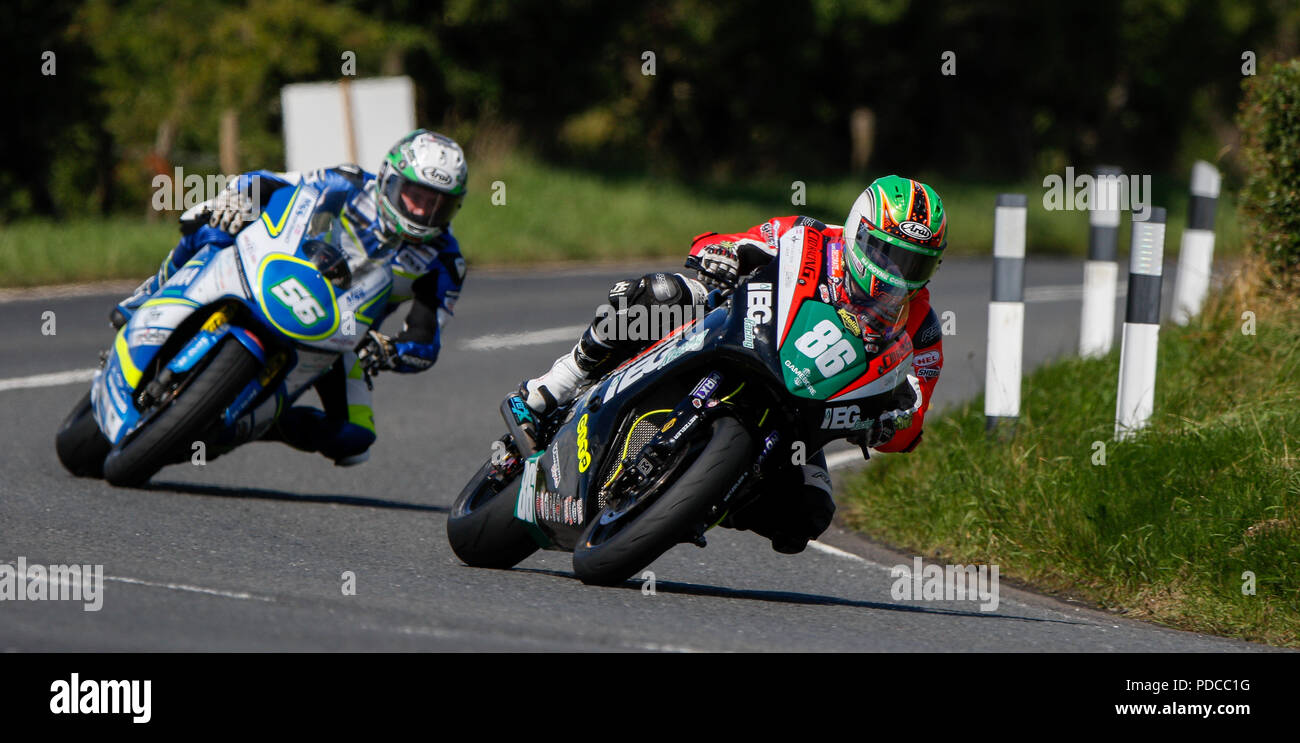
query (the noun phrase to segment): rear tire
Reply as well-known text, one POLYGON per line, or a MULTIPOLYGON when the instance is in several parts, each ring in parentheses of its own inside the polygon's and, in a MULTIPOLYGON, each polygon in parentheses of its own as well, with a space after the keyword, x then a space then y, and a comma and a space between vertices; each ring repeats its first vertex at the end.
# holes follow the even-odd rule
POLYGON ((202 438, 217 417, 255 376, 262 365, 236 338, 228 337, 220 342, 206 366, 194 372, 197 376, 187 382, 174 399, 142 430, 108 455, 104 463, 104 476, 111 484, 119 486, 138 486, 144 484, 162 467, 175 461, 176 457, 202 438))
POLYGON ((65 419, 56 435, 56 451, 61 464, 73 475, 79 477, 102 478, 104 473, 104 461, 111 449, 111 444, 103 434, 94 418, 91 394, 88 390, 81 400, 65 419))
POLYGON ((708 508, 720 500, 727 490, 752 463, 752 438, 742 424, 734 418, 724 417, 714 422, 710 441, 684 473, 629 523, 618 531, 594 544, 591 539, 602 525, 598 516, 585 530, 574 551, 573 564, 575 575, 586 584, 610 586, 623 583, 677 544, 704 518, 708 508))
POLYGON ((489 475, 492 465, 486 462, 465 487, 451 508, 446 525, 448 541, 457 557, 471 567, 506 569, 511 568, 538 550, 539 546, 523 522, 515 518, 516 496, 520 483, 519 476, 514 477, 499 488, 489 475))

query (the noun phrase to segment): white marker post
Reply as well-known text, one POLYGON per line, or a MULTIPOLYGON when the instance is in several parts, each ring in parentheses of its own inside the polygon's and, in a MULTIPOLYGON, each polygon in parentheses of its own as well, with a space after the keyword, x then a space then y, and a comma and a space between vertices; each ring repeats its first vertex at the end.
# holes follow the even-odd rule
POLYGON ((1020 414, 1024 311, 1023 290, 1027 197, 1023 194, 1000 194, 997 198, 994 228, 994 270, 992 300, 989 305, 985 405, 987 431, 994 431, 1000 423, 1009 422, 1013 427, 1020 414))
POLYGON ((1120 221, 1121 169, 1111 166, 1100 166, 1094 175, 1095 183, 1089 216, 1090 225, 1088 259, 1085 264, 1080 340, 1080 355, 1085 358, 1103 356, 1110 352, 1113 342, 1115 319, 1116 288, 1118 276, 1118 236, 1120 221))
POLYGON ((1176 324, 1185 325, 1195 316, 1199 314, 1209 288, 1215 240, 1214 225, 1221 180, 1220 172, 1209 163, 1199 160, 1193 165, 1187 223, 1181 241, 1174 300, 1171 318, 1176 324))
POLYGON ((1115 440, 1128 439, 1146 425, 1153 411, 1161 298, 1162 266, 1166 221, 1166 209, 1153 206, 1147 220, 1141 221, 1134 217, 1132 235, 1126 318, 1123 328, 1116 413, 1115 440))

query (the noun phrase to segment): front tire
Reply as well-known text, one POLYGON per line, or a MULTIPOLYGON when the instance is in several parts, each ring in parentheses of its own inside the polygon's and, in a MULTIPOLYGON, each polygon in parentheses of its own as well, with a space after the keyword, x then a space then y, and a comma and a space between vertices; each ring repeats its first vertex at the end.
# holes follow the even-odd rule
POLYGON ((88 390, 81 400, 65 419, 56 435, 56 451, 60 461, 68 472, 77 477, 102 478, 104 474, 104 462, 111 449, 111 444, 103 434, 94 418, 91 394, 88 390))
POLYGON ((474 567, 505 569, 511 568, 538 550, 539 546, 523 522, 515 518, 516 496, 520 483, 519 475, 502 484, 490 475, 493 465, 489 462, 484 464, 461 492, 450 511, 446 528, 448 540, 456 556, 467 565, 474 567))
POLYGON ((607 535, 598 516, 585 530, 573 553, 573 567, 576 576, 586 584, 610 586, 623 583, 681 541, 704 517, 709 507, 718 502, 726 491, 752 463, 752 438, 742 424, 734 418, 724 417, 714 422, 710 441, 686 471, 627 525, 607 535))
POLYGON ((138 486, 144 484, 162 467, 171 463, 195 441, 200 440, 217 417, 255 376, 262 365, 236 338, 227 336, 213 352, 206 366, 193 372, 194 375, 158 415, 120 447, 109 454, 104 463, 104 476, 111 484, 119 486, 138 486))

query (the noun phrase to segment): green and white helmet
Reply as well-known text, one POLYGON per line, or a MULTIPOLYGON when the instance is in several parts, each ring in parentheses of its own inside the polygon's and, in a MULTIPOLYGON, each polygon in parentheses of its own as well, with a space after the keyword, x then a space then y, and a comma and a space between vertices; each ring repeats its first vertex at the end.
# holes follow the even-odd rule
POLYGON ((850 291, 862 291, 873 297, 882 289, 880 282, 911 292, 925 286, 938 266, 946 243, 946 211, 937 193, 929 186, 919 181, 891 174, 873 181, 857 198, 844 225, 846 264, 853 281, 846 282, 850 291))
POLYGON ((409 242, 426 243, 441 235, 459 209, 465 196, 468 173, 466 161, 462 148, 449 137, 419 128, 405 136, 389 150, 377 176, 377 191, 380 220, 385 229, 409 242))

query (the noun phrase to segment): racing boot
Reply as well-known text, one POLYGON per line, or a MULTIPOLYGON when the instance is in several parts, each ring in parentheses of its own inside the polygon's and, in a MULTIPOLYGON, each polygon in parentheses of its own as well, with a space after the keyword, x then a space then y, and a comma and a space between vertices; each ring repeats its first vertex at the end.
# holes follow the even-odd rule
POLYGON ((305 406, 294 406, 282 414, 277 422, 262 436, 261 441, 280 441, 296 449, 307 452, 318 452, 334 462, 336 466, 345 467, 357 465, 369 460, 369 449, 376 439, 373 431, 344 419, 329 418, 323 411, 305 406))
POLYGON ((580 352, 576 345, 574 349, 557 359, 549 370, 539 377, 527 380, 520 385, 519 394, 531 411, 542 417, 547 417, 559 407, 573 398, 576 392, 588 379, 586 372, 579 366, 575 356, 580 352))
POLYGON ((517 392, 509 396, 502 405, 502 413, 513 437, 520 444, 521 452, 527 447, 530 453, 542 449, 538 436, 539 424, 573 399, 580 388, 592 380, 598 378, 611 368, 615 360, 613 348, 596 337, 593 328, 589 327, 571 351, 556 359, 551 368, 541 376, 523 381, 517 392))
POLYGON ((804 465, 787 467, 773 474, 773 480, 755 500, 734 514, 728 514, 721 522, 722 526, 742 530, 749 530, 770 540, 773 551, 784 554, 796 554, 803 551, 810 540, 818 538, 831 525, 836 508, 831 495, 831 484, 823 452, 818 452, 804 465))
POLYGON ((602 376, 616 365, 615 347, 599 339, 592 327, 588 327, 579 341, 570 352, 556 360, 548 371, 539 377, 523 381, 518 394, 533 412, 544 418, 573 399, 578 389, 589 382, 602 376))

